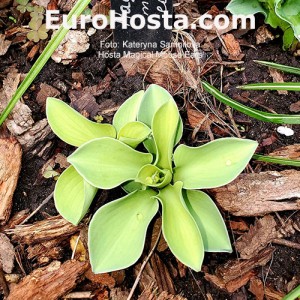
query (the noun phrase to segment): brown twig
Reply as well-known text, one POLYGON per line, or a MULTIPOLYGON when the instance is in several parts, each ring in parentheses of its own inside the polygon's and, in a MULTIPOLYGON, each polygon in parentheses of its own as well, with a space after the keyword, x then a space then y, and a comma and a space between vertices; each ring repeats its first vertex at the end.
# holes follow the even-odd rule
POLYGON ((54 192, 52 192, 37 208, 24 220, 18 225, 22 225, 24 224, 36 214, 41 208, 42 207, 49 202, 52 198, 54 194, 54 192))
POLYGON ((283 239, 274 239, 272 242, 276 244, 286 246, 291 248, 298 249, 300 250, 300 244, 298 243, 293 242, 283 239))
POLYGON ((157 246, 160 239, 161 233, 162 230, 160 228, 160 231, 155 242, 155 243, 150 252, 146 258, 143 262, 143 263, 138 274, 137 275, 136 279, 131 289, 130 293, 127 298, 127 300, 130 300, 132 297, 137 286, 139 282, 143 271, 146 265, 150 259, 153 254, 155 249, 157 246))

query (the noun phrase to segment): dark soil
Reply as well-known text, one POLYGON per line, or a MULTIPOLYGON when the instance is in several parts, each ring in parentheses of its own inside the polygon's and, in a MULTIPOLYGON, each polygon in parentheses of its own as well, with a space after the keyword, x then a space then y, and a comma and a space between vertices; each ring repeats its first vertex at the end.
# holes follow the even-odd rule
MULTIPOLYGON (((127 77, 116 59, 99 59, 97 53, 100 49, 100 41, 106 38, 111 32, 98 31, 95 35, 91 37, 91 47, 87 52, 81 55, 72 65, 66 66, 49 61, 35 81, 34 86, 38 87, 41 82, 60 87, 61 94, 60 98, 69 102, 67 91, 72 88, 70 84, 73 80, 71 74, 77 70, 84 73, 86 87, 97 84, 107 75, 110 69, 116 76, 110 89, 97 98, 99 104, 109 99, 116 104, 120 104, 132 94, 147 85, 143 80, 142 76, 127 77)), ((234 97, 242 92, 236 89, 237 85, 255 82, 271 81, 266 68, 259 66, 253 62, 254 59, 267 60, 300 67, 300 61, 290 54, 282 51, 279 38, 273 42, 266 45, 258 45, 257 49, 249 48, 242 49, 245 55, 244 64, 245 71, 236 73, 228 77, 232 70, 225 68, 224 73, 223 83, 228 95, 234 97)), ((41 175, 40 170, 46 160, 36 157, 30 158, 24 155, 19 182, 14 198, 13 213, 25 209, 34 210, 53 190, 55 183, 52 179, 44 179, 41 175)), ((259 272, 263 273, 267 284, 282 290, 285 284, 298 274, 300 269, 300 255, 299 251, 277 246, 271 264, 261 268, 259 272)), ((248 293, 245 287, 236 293, 230 295, 215 288, 203 278, 203 273, 188 272, 185 278, 175 278, 176 291, 191 300, 195 299, 206 299, 206 294, 210 293, 214 299, 254 299, 253 295, 248 293)), ((233 117, 237 120, 242 120, 245 128, 245 136, 261 142, 271 136, 275 135, 276 139, 272 145, 259 148, 260 153, 268 153, 279 147, 299 143, 300 130, 299 126, 293 126, 296 135, 289 137, 285 137, 276 133, 277 125, 269 124, 248 118, 235 111, 233 117)), ((257 105, 249 101, 247 105, 263 110, 262 105, 279 113, 290 113, 289 106, 299 100, 299 93, 290 92, 288 96, 279 95, 275 92, 251 92, 249 98, 256 100, 257 105)), ((15 63, 20 72, 27 72, 32 64, 24 59, 27 53, 19 51, 19 44, 11 47, 9 51, 0 61, 0 74, 8 66, 15 63)), ((206 254, 203 269, 213 274, 216 267, 231 258, 236 259, 237 255, 234 251, 233 254, 214 253, 206 254)), ((34 113, 35 121, 46 117, 35 101, 37 90, 33 88, 25 96, 26 102, 34 113)), ((54 138, 55 143, 49 154, 49 159, 54 153, 63 152, 68 156, 74 149, 54 138)), ((35 216, 36 220, 42 218, 41 213, 45 212, 51 215, 56 214, 53 199, 35 216)), ((215 81, 215 86, 220 87, 219 69, 215 68, 210 75, 215 81)), ((121 190, 114 190, 108 194, 107 202, 120 196, 121 190)), ((93 211, 102 204, 103 200, 100 192, 91 210, 93 211)), ((174 261, 173 257, 168 250, 160 254, 162 259, 174 261)), ((255 44, 253 38, 253 30, 245 37, 250 44, 255 44)), ((298 77, 291 75, 285 75, 285 80, 300 81, 298 77)), ((132 278, 132 268, 127 270, 128 278, 132 278)), ((265 167, 277 170, 284 167, 272 166, 265 167)), ((185 141, 189 142, 189 136, 184 136, 185 141)), ((188 123, 184 122, 188 132, 189 132, 188 123)), ((129 288, 134 282, 127 282, 129 288)))

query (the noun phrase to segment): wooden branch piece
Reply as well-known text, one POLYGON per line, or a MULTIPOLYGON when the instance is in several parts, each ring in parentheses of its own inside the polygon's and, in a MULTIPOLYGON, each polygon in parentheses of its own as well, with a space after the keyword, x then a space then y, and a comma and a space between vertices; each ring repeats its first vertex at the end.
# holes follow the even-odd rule
POLYGON ((220 206, 232 214, 238 216, 258 216, 277 211, 294 210, 300 210, 300 184, 299 186, 300 171, 292 170, 285 170, 287 171, 277 172, 273 171, 250 174, 243 174, 231 183, 225 186, 218 188, 208 190, 214 197, 220 206))
POLYGON ((78 282, 80 282, 83 277, 82 276, 89 267, 88 262, 72 261, 70 260, 62 264, 56 260, 46 267, 34 270, 31 274, 23 278, 21 282, 13 287, 7 299, 8 300, 22 299, 23 300, 33 300, 48 299, 55 300, 60 298, 75 288, 78 282))
POLYGON ((11 213, 13 195, 17 185, 19 175, 21 168, 21 164, 22 152, 21 147, 15 138, 1 138, 0 141, 0 222, 3 226, 7 222, 11 213))

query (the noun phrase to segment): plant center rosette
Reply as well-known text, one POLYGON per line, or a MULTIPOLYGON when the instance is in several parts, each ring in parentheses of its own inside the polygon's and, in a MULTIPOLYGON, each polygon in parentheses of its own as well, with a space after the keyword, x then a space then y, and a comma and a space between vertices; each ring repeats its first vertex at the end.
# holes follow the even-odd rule
POLYGON ((132 265, 139 259, 143 250, 148 226, 161 207, 162 213, 162 229, 163 235, 172 253, 184 264, 196 271, 200 271, 205 252, 232 252, 231 245, 223 219, 212 199, 205 193, 198 190, 218 187, 229 183, 241 173, 251 158, 257 146, 257 142, 245 139, 229 138, 222 138, 199 147, 189 147, 182 144, 178 146, 183 130, 183 124, 176 104, 171 95, 164 89, 156 85, 151 85, 146 92, 140 91, 125 101, 115 114, 112 125, 96 123, 88 120, 61 101, 53 98, 47 99, 47 118, 52 129, 62 140, 79 148, 67 159, 72 165, 62 173, 57 182, 54 195, 56 208, 63 217, 74 224, 78 224, 85 215, 98 189, 111 189, 121 185, 128 195, 103 205, 94 215, 89 226, 89 251, 92 268, 95 273, 102 273, 122 269, 132 265))

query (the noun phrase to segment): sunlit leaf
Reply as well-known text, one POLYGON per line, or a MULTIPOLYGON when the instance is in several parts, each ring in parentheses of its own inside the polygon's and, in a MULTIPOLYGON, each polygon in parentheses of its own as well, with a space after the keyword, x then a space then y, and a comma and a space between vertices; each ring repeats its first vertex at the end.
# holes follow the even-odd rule
POLYGON ((92 201, 96 194, 97 188, 93 187, 82 178, 77 172, 74 167, 70 166, 60 176, 56 184, 54 194, 55 206, 59 213, 67 220, 76 226, 80 222, 88 210, 92 201))
POLYGON ((153 119, 152 126, 153 137, 155 142, 156 148, 156 158, 155 165, 163 169, 167 169, 172 171, 172 157, 173 149, 175 142, 175 138, 178 125, 180 118, 178 110, 176 106, 171 102, 167 102, 159 108, 155 115, 153 119))
MULTIPOLYGON (((145 124, 150 127, 152 126, 153 119, 156 113, 161 106, 169 102, 173 104, 176 108, 177 106, 172 96, 168 92, 168 91, 158 85, 152 84, 147 90, 144 95, 139 108, 137 119, 145 124)), ((156 148, 154 140, 150 138, 143 143, 149 152, 155 154, 156 148)), ((178 143, 182 137, 183 129, 183 124, 181 118, 180 119, 176 133, 175 141, 174 145, 178 143)))
POLYGON ((119 131, 117 137, 119 140, 132 147, 133 148, 135 148, 142 142, 150 135, 151 131, 149 127, 143 123, 135 121, 136 122, 130 122, 123 126, 119 131))
POLYGON ((232 252, 231 244, 229 238, 227 230, 222 217, 218 209, 210 197, 205 193, 201 191, 187 190, 183 192, 185 202, 191 214, 196 222, 201 233, 205 251, 210 252, 232 252))
POLYGON ((160 191, 157 197, 160 201, 162 205, 162 228, 164 237, 167 242, 170 249, 175 256, 184 264, 196 271, 200 271, 204 256, 204 247, 199 229, 195 221, 187 208, 182 196, 182 182, 178 182, 173 185, 169 185, 160 191))
POLYGON ((127 123, 136 121, 137 119, 137 115, 144 93, 144 91, 139 91, 133 95, 123 103, 115 114, 113 120, 113 124, 117 131, 118 132, 120 131, 122 127, 124 127, 127 123))
POLYGON ((226 9, 235 15, 248 15, 252 14, 261 13, 267 16, 267 11, 264 9, 259 0, 231 0, 229 4, 226 7, 226 9))
POLYGON ((152 190, 137 191, 122 198, 109 203, 101 207, 92 218, 89 229, 89 250, 92 269, 94 273, 103 273, 126 268, 132 265, 138 260, 142 253, 144 245, 147 228, 150 222, 158 210, 158 201, 153 197, 156 193, 152 190))
POLYGON ((172 178, 172 174, 170 170, 162 170, 157 167, 158 166, 150 165, 145 165, 139 172, 137 176, 136 181, 141 183, 146 186, 149 186, 158 188, 162 188, 171 182, 172 178))
POLYGON ((79 146, 90 140, 97 138, 104 137, 115 137, 116 133, 114 127, 109 124, 99 124, 91 121, 84 117, 64 102, 54 98, 48 98, 47 101, 46 112, 48 121, 51 128, 56 135, 61 139, 67 143, 74 146, 79 146))
POLYGON ((257 142, 250 140, 244 140, 236 138, 222 138, 198 147, 193 148, 185 145, 181 145, 175 150, 174 157, 175 168, 174 171, 174 181, 182 181, 184 189, 195 189, 212 188, 221 186, 227 184, 236 178, 244 169, 250 160, 258 145, 257 142))
POLYGON ((76 169, 81 176, 83 176, 86 181, 96 187, 104 189, 111 189, 127 181, 135 179, 140 169, 145 165, 151 163, 152 159, 152 154, 139 152, 133 149, 129 146, 113 138, 99 138, 86 143, 76 150, 68 159, 68 160, 76 169))
POLYGON ((295 0, 284 1, 282 0, 276 0, 275 5, 275 11, 276 13, 280 18, 284 20, 292 26, 294 32, 294 36, 300 41, 300 12, 299 1, 295 0))

